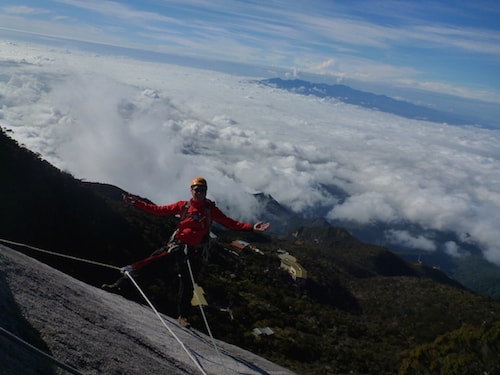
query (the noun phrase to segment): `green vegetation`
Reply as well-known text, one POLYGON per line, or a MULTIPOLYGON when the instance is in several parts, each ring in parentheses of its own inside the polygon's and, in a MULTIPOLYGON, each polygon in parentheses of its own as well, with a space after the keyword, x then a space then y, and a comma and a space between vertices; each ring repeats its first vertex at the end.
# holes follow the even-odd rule
POLYGON ((491 296, 496 299, 500 300, 500 267, 488 262, 480 255, 471 255, 458 264, 456 268, 452 270, 452 274, 455 279, 460 280, 463 284, 468 285, 470 289, 480 292, 485 295, 491 296))
MULTIPOLYGON (((324 225, 316 228, 299 228, 287 238, 276 238, 263 234, 222 232, 211 251, 211 257, 198 280, 205 290, 209 306, 206 310, 213 334, 218 338, 250 350, 301 374, 447 374, 498 373, 500 345, 500 302, 471 293, 439 271, 422 265, 411 265, 384 248, 360 242, 342 229, 324 225), (307 282, 296 282, 284 271, 280 269, 276 249, 288 250, 308 272, 307 282), (227 250, 233 239, 241 239, 256 245, 265 255, 247 251, 237 257, 227 250), (270 327, 275 334, 256 336, 251 332, 256 327, 270 327)), ((112 186, 79 181, 53 167, 0 132, 0 194, 0 237, 113 265, 122 266, 147 255, 167 241, 176 224, 175 219, 154 217, 121 204, 121 189, 112 186)), ((139 281, 159 310, 174 316, 175 276, 167 257, 164 262, 151 266, 139 281)), ((113 281, 119 276, 117 272, 30 252, 29 254, 92 285, 113 281)), ((196 311, 192 320, 196 329, 204 330, 202 319, 196 311)), ((124 295, 139 301, 140 297, 132 289, 124 295)))
POLYGON ((410 351, 402 363, 399 374, 422 374, 430 371, 434 373, 463 375, 488 373, 492 374, 500 373, 500 362, 499 358, 500 348, 500 322, 491 323, 484 323, 480 326, 464 325, 456 330, 438 337, 433 342, 421 345, 410 351))

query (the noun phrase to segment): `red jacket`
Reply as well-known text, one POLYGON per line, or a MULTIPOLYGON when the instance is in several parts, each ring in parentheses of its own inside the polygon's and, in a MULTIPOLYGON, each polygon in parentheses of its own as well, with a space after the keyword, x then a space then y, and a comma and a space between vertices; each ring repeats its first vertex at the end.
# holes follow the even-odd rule
MULTIPOLYGON (((185 217, 180 221, 176 238, 182 243, 192 246, 197 245, 203 242, 210 230, 210 220, 217 222, 232 230, 253 231, 253 225, 235 220, 225 215, 220 209, 216 207, 215 203, 207 199, 203 201, 190 199, 188 208, 185 217)), ((155 215, 159 216, 182 215, 188 201, 179 201, 175 203, 167 205, 159 206, 138 200, 134 204, 137 208, 155 215)))

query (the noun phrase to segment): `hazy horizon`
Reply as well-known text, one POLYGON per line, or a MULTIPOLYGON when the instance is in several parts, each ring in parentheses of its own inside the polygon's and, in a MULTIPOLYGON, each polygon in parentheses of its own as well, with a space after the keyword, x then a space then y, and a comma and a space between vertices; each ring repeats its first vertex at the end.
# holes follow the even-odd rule
POLYGON ((184 55, 113 45, 67 39, 63 37, 49 37, 16 30, 8 30, 0 28, 0 35, 4 34, 4 40, 29 44, 39 44, 67 50, 112 57, 120 56, 147 62, 157 62, 182 66, 260 79, 280 77, 286 79, 303 79, 314 83, 343 84, 359 90, 370 92, 430 108, 463 118, 470 121, 470 125, 495 129, 500 129, 500 99, 493 95, 489 99, 485 96, 474 98, 453 90, 433 90, 432 86, 426 88, 422 85, 404 85, 388 81, 368 81, 356 79, 352 77, 341 77, 334 75, 302 71, 292 67, 270 66, 261 65, 189 55, 184 55))
POLYGON ((145 0, 106 1, 90 0, 22 0, 5 0, 0 7, 0 39, 13 39, 41 43, 71 50, 78 48, 91 53, 128 56, 143 60, 169 63, 248 76, 295 76, 319 83, 342 83, 358 89, 386 95, 467 116, 475 125, 499 128, 500 106, 500 41, 500 5, 492 0, 478 0, 471 2, 368 0, 349 2, 311 0, 307 3, 270 0, 226 1, 175 0, 164 2, 145 0))

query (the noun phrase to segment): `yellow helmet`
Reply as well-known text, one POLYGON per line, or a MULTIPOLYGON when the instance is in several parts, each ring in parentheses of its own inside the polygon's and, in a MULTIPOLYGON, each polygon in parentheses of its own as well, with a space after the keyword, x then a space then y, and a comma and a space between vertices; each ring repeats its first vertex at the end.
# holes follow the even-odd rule
POLYGON ((207 187, 207 182, 205 178, 201 177, 195 177, 191 182, 191 187, 196 186, 202 186, 207 187))

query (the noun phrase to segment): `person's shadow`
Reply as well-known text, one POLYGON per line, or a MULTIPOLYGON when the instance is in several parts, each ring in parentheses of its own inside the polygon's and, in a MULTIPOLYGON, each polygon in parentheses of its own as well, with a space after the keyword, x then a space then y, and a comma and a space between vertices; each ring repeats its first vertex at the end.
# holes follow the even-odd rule
POLYGON ((4 272, 0 270, 0 374, 39 374, 48 375, 57 374, 55 365, 49 363, 44 356, 31 349, 27 346, 22 344, 19 339, 47 354, 51 355, 49 348, 41 338, 39 334, 22 315, 20 310, 14 299, 9 286, 6 280, 4 272))

